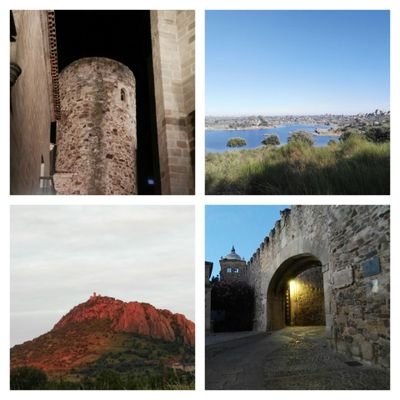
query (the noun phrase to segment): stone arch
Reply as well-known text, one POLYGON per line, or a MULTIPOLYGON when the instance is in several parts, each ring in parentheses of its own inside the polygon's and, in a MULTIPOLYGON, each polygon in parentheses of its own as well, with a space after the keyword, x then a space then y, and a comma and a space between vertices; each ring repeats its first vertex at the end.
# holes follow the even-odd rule
POLYGON ((331 329, 330 305, 331 291, 327 282, 329 273, 329 253, 330 245, 326 234, 327 230, 319 220, 312 215, 313 221, 308 214, 307 219, 310 223, 311 229, 305 234, 305 227, 301 220, 291 212, 283 215, 261 245, 259 251, 255 253, 249 263, 250 283, 255 287, 256 297, 254 329, 258 331, 265 331, 277 328, 277 324, 271 322, 271 300, 268 296, 284 272, 294 275, 296 271, 301 274, 301 263, 317 265, 321 266, 323 275, 326 329, 331 329))
POLYGON ((267 314, 266 318, 267 322, 267 330, 273 330, 280 329, 286 326, 285 305, 285 300, 287 288, 290 281, 303 272, 314 267, 322 267, 321 260, 313 254, 309 253, 301 253, 285 260, 277 269, 269 282, 267 292, 267 314))
POLYGON ((342 205, 307 206, 303 205, 281 211, 281 217, 248 262, 248 279, 255 292, 255 313, 253 330, 261 332, 282 327, 282 316, 273 318, 273 305, 280 287, 296 273, 315 263, 321 266, 323 285, 326 335, 332 348, 343 354, 385 367, 389 367, 390 330, 390 207, 382 205, 364 206, 342 205))

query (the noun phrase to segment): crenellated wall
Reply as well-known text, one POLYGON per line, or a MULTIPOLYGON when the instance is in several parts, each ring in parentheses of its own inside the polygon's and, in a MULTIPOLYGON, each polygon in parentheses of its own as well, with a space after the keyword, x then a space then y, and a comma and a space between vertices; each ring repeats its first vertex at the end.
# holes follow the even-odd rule
POLYGON ((290 280, 312 267, 321 267, 323 275, 326 331, 333 347, 338 351, 359 360, 389 368, 390 328, 390 311, 389 307, 390 293, 389 273, 390 269, 390 213, 389 206, 296 206, 281 212, 281 218, 253 255, 248 264, 249 282, 255 287, 256 301, 254 329, 260 331, 285 327, 285 291, 290 280))

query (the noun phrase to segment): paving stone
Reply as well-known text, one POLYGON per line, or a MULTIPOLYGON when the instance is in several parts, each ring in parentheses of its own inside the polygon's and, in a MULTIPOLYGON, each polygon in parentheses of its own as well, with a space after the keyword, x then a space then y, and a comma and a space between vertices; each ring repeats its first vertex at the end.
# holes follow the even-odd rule
POLYGON ((268 334, 264 333, 212 345, 206 347, 206 389, 235 389, 296 390, 361 390, 390 389, 390 370, 366 365, 350 366, 345 363, 350 360, 342 355, 331 350, 325 335, 325 327, 290 327, 268 334))

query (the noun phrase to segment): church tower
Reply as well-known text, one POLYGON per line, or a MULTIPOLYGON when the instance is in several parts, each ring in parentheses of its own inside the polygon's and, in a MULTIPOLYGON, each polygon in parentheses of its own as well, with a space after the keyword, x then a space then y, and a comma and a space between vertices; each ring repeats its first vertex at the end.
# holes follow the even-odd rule
POLYGON ((226 257, 221 257, 220 262, 221 271, 220 272, 220 277, 221 281, 243 281, 247 282, 247 265, 246 261, 237 254, 233 245, 231 251, 228 255, 224 256, 226 257))

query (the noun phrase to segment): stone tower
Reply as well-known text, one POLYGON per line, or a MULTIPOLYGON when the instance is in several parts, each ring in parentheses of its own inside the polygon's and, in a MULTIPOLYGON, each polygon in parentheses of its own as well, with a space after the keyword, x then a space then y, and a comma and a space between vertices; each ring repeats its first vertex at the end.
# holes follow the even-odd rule
POLYGON ((116 194, 137 194, 136 165, 136 92, 134 75, 128 67, 114 60, 96 57, 79 59, 68 66, 60 73, 61 118, 57 127, 57 147, 56 170, 54 177, 55 188, 58 194, 91 194, 95 195, 116 194))
POLYGON ((232 246, 231 252, 227 255, 225 257, 221 257, 220 262, 221 271, 220 272, 220 277, 221 281, 243 281, 247 282, 247 266, 246 261, 239 256, 236 252, 234 246, 232 246))

